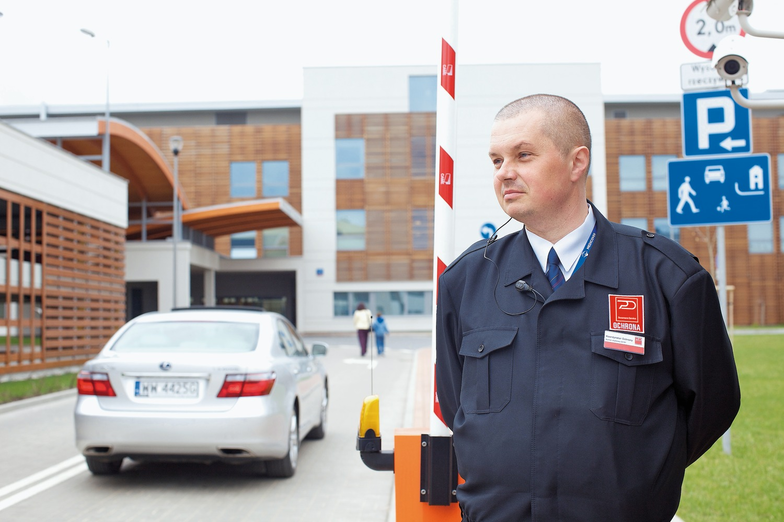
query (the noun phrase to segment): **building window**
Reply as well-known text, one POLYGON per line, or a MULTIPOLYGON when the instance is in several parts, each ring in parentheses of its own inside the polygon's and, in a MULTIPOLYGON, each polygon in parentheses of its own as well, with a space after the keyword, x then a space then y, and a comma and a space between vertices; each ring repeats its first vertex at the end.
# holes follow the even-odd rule
POLYGON ((216 125, 243 125, 247 124, 247 117, 248 115, 246 111, 234 111, 230 112, 217 112, 215 115, 215 119, 216 125))
POLYGON ((268 258, 274 257, 275 258, 288 256, 289 238, 289 227, 280 227, 262 230, 263 257, 268 258))
POLYGON ((256 162, 231 162, 230 167, 230 196, 233 198, 252 197, 256 197, 256 162))
POLYGON ((430 76, 409 76, 409 112, 436 112, 437 100, 437 88, 438 90, 437 76, 434 75, 430 76))
POLYGON ((255 244, 256 238, 256 231, 248 231, 230 235, 231 246, 230 257, 234 259, 252 259, 257 257, 257 253, 255 244))
POLYGON ((779 189, 784 189, 784 154, 777 154, 777 169, 779 189))
POLYGON ((773 253, 773 230, 772 223, 753 223, 747 225, 748 233, 748 248, 749 253, 773 253))
POLYGON ((262 193, 263 197, 284 197, 289 195, 289 161, 264 161, 262 164, 262 193))
POLYGON ((625 119, 629 116, 628 115, 626 110, 614 110, 613 113, 613 118, 616 119, 625 119))
POLYGON ((411 209, 412 217, 412 249, 416 251, 430 250, 433 246, 433 239, 432 235, 433 229, 433 209, 429 208, 423 209, 411 209))
POLYGON ((647 230, 647 218, 621 218, 621 224, 622 224, 638 228, 642 230, 647 230))
POLYGON ((336 213, 337 227, 337 251, 352 251, 365 250, 366 246, 365 234, 366 228, 366 221, 365 210, 338 210, 336 213))
POLYGON ((410 144, 411 162, 411 175, 415 178, 421 178, 435 176, 435 140, 425 136, 412 136, 410 144))
POLYGON ((668 220, 668 218, 654 218, 654 229, 656 234, 664 236, 669 238, 676 242, 680 242, 680 231, 679 227, 670 227, 668 220))
POLYGON ((641 155, 621 155, 619 159, 620 191, 646 191, 646 179, 645 156, 641 155))
POLYGON ((668 184, 668 169, 667 164, 670 160, 678 158, 676 155, 652 155, 652 186, 654 191, 666 191, 668 184))
POLYGON ((389 316, 422 316, 432 314, 432 291, 389 291, 387 292, 335 292, 333 298, 333 305, 334 316, 352 316, 358 304, 363 303, 375 316, 378 311, 389 316))
POLYGON ((365 141, 361 138, 351 138, 347 139, 336 139, 336 179, 363 179, 365 175, 365 141))

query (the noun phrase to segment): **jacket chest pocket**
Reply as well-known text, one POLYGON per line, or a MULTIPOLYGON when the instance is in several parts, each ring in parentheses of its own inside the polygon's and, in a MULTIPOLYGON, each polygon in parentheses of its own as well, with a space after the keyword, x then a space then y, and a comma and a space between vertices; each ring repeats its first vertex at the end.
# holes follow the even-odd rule
POLYGON ((642 355, 604 348, 604 333, 591 335, 592 358, 591 367, 591 410, 600 419, 633 426, 640 426, 644 421, 651 405, 653 385, 659 363, 663 360, 661 342, 649 337, 645 337, 645 354, 642 355))
POLYGON ((509 403, 511 396, 513 358, 514 352, 512 344, 517 334, 517 328, 481 328, 467 332, 463 337, 459 353, 464 359, 461 392, 461 407, 465 413, 490 413, 499 412, 509 403))

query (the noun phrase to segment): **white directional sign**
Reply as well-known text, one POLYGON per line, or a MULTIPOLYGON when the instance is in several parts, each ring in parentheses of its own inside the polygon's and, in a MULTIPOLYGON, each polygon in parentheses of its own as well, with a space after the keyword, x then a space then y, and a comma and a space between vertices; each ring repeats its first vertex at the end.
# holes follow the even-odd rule
POLYGON ((767 153, 753 155, 680 159, 668 161, 668 199, 669 221, 671 226, 696 226, 738 224, 756 222, 767 222, 771 220, 772 212, 770 177, 770 157, 767 153))
MULTIPOLYGON (((695 156, 737 154, 746 154, 752 152, 751 119, 751 110, 735 103, 728 89, 717 91, 705 91, 684 93, 681 106, 682 116, 683 156, 695 156)), ((747 89, 740 89, 744 97, 748 96, 747 89)))
MULTIPOLYGON (((692 91, 712 89, 725 89, 725 81, 711 65, 710 61, 690 63, 680 64, 681 87, 683 91, 692 91)), ((748 73, 740 80, 743 85, 748 84, 748 73)))

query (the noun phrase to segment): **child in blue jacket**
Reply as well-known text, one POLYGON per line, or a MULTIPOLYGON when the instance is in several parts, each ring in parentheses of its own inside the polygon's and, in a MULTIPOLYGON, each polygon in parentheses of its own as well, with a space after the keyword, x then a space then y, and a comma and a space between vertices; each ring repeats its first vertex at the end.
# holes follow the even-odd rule
POLYGON ((379 355, 383 355, 384 349, 384 341, 385 335, 389 333, 389 331, 381 310, 379 310, 376 317, 373 321, 372 328, 374 333, 376 337, 376 342, 377 350, 379 355))

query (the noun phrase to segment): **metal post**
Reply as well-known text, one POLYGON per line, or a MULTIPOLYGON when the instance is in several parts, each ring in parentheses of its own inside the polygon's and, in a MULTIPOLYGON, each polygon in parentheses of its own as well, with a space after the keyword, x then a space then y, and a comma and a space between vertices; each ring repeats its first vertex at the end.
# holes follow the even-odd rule
POLYGON ((173 309, 177 307, 177 244, 179 239, 178 214, 178 195, 177 191, 178 181, 178 152, 174 152, 173 193, 172 216, 172 232, 173 254, 173 286, 172 307, 173 309))
MULTIPOLYGON (((719 281, 719 297, 721 310, 727 329, 729 329, 728 314, 727 283, 726 285, 726 257, 725 234, 724 226, 716 226, 717 242, 717 267, 716 274, 719 281)), ((731 454, 731 438, 729 427, 722 437, 722 445, 723 449, 726 454, 731 454)))
POLYGON ((107 47, 106 70, 106 94, 105 117, 106 125, 103 140, 102 163, 102 167, 105 172, 111 172, 110 158, 111 160, 110 151, 110 72, 110 43, 108 39, 106 41, 107 47))
POLYGON ((172 223, 173 262, 173 285, 172 308, 177 308, 177 246, 180 235, 180 219, 178 189, 179 185, 178 180, 178 156, 183 147, 183 139, 179 136, 172 136, 169 140, 170 148, 174 156, 173 183, 172 223))
MULTIPOLYGON (((107 50, 106 53, 106 88, 105 111, 105 128, 102 143, 102 170, 110 173, 110 98, 109 94, 110 90, 110 41, 106 39, 107 50)), ((80 31, 91 38, 95 38, 96 34, 92 31, 83 27, 80 31)))

